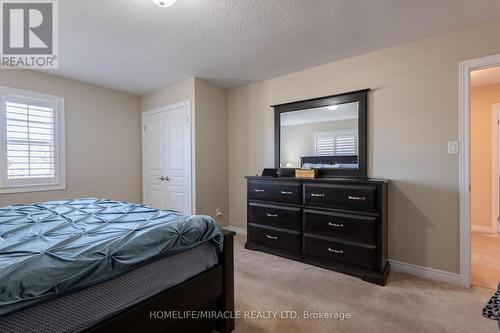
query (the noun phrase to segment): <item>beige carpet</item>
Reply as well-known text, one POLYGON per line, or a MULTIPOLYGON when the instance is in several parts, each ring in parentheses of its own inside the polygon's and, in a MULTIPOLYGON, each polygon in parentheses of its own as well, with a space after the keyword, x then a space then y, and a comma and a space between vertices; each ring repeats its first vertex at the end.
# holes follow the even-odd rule
POLYGON ((382 287, 367 283, 359 279, 316 267, 259 252, 243 249, 244 237, 237 235, 235 245, 235 285, 236 311, 250 311, 295 311, 300 315, 305 311, 321 311, 331 313, 350 313, 351 319, 296 320, 292 319, 237 319, 235 332, 309 332, 313 333, 322 332, 395 332, 399 333, 412 332, 466 333, 477 332, 499 332, 495 322, 481 317, 482 307, 491 295, 491 289, 466 289, 426 280, 395 272, 391 273, 387 286, 382 287))
POLYGON ((495 288, 500 281, 500 234, 489 234, 474 232, 472 232, 471 242, 472 252, 472 283, 474 286, 478 286, 490 288, 495 288))

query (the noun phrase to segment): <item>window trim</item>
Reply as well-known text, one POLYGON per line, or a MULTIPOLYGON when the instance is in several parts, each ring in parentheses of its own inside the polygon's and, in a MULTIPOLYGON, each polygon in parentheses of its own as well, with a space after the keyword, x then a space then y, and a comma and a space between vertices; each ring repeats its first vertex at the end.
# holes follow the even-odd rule
POLYGON ((5 170, 5 173, 0 173, 0 194, 31 192, 61 190, 66 189, 65 152, 65 119, 64 98, 62 97, 31 91, 3 86, 0 86, 0 127, 1 131, 0 140, 0 162, 1 170, 5 170), (56 148, 54 151, 55 157, 55 166, 56 170, 55 181, 43 182, 43 180, 51 180, 51 178, 43 178, 39 179, 40 183, 33 182, 28 184, 11 184, 7 181, 6 158, 6 130, 4 101, 8 96, 25 100, 44 101, 54 106, 55 113, 54 124, 54 141, 56 148))

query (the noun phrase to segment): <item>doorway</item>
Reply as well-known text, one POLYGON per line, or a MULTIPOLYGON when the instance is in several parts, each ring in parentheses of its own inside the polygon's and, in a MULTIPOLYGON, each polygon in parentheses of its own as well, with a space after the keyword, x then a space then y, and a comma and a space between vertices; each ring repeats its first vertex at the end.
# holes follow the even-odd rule
POLYGON ((143 200, 145 204, 155 208, 176 210, 188 214, 194 213, 193 196, 194 192, 193 187, 192 164, 192 127, 190 102, 183 102, 142 113, 143 171, 143 200))
POLYGON ((499 128, 500 122, 498 106, 500 102, 500 66, 471 71, 471 282, 473 287, 479 287, 495 289, 500 281, 500 235, 498 235, 498 222, 500 214, 499 207, 499 155, 499 128))
POLYGON ((500 60, 498 56, 470 60, 461 64, 460 136, 462 148, 460 158, 460 214, 461 266, 460 277, 463 285, 495 289, 500 281, 500 238, 498 232, 500 185, 499 169, 500 143, 499 130, 500 122, 499 111, 497 106, 500 102, 500 60))
POLYGON ((492 179, 491 196, 491 233, 498 234, 500 230, 500 103, 496 103, 496 101, 500 101, 500 66, 491 69, 490 74, 493 74, 493 69, 498 82, 492 82, 494 85, 490 88, 485 88, 492 91, 495 104, 492 104, 491 111, 491 175, 492 179))

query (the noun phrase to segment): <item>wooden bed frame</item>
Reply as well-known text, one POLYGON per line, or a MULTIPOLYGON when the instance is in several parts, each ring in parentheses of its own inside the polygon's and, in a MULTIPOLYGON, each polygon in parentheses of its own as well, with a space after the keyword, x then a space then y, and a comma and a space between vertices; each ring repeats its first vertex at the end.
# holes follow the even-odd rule
POLYGON ((208 333, 214 329, 222 333, 232 332, 234 328, 234 320, 232 316, 234 312, 234 247, 233 240, 235 233, 231 231, 223 230, 224 238, 223 251, 219 257, 219 263, 214 267, 176 286, 158 293, 144 301, 91 328, 87 332, 97 333, 106 332, 193 332, 208 333), (221 319, 185 319, 167 318, 163 315, 169 311, 176 312, 178 317, 183 316, 184 311, 215 311, 219 314, 223 313, 229 315, 221 319))

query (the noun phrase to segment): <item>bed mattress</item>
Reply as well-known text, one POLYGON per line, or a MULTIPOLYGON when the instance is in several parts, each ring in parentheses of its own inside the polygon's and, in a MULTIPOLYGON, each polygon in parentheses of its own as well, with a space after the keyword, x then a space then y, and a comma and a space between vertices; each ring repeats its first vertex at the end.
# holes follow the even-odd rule
POLYGON ((188 216, 178 212, 158 209, 126 202, 91 198, 45 202, 31 205, 17 205, 0 208, 0 315, 4 315, 31 305, 86 288, 119 276, 148 263, 189 249, 206 242, 214 242, 222 249, 223 236, 217 224, 209 216, 188 216))
POLYGON ((68 333, 81 332, 94 326, 98 323, 148 298, 161 291, 175 286, 215 266, 218 261, 218 248, 214 243, 207 242, 189 250, 158 260, 136 269, 116 278, 82 290, 42 303, 37 304, 7 315, 0 318, 0 333, 68 333))

